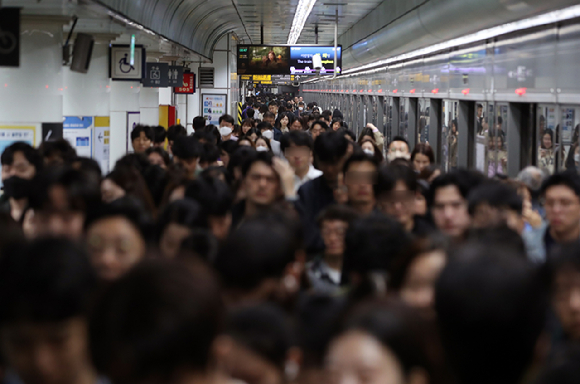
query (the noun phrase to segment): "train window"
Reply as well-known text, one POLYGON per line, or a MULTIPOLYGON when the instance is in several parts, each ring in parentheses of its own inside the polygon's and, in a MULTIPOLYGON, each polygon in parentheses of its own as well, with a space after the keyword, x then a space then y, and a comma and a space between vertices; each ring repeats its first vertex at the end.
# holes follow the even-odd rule
POLYGON ((387 138, 387 143, 391 143, 393 137, 395 136, 392 131, 393 129, 393 104, 394 102, 392 97, 389 97, 385 99, 384 107, 385 105, 385 116, 387 116, 387 132, 386 130, 387 138))
POLYGON ((425 143, 429 143, 429 115, 430 99, 419 99, 419 123, 418 142, 425 143))
POLYGON ((487 163, 488 149, 489 125, 489 110, 487 102, 478 102, 476 105, 475 127, 476 131, 475 140, 475 165, 477 170, 487 175, 488 161, 487 163))
POLYGON ((537 164, 542 170, 548 174, 554 174, 558 169, 557 165, 563 156, 563 151, 560 144, 560 132, 559 117, 557 113, 557 105, 538 104, 537 117, 538 141, 537 164))
POLYGON ((458 105, 458 101, 445 100, 443 104, 443 116, 444 114, 443 124, 442 139, 444 139, 442 147, 442 157, 445 171, 448 171, 457 168, 458 152, 458 125, 457 121, 458 105))
POLYGON ((489 119, 483 119, 482 130, 488 129, 485 137, 487 144, 486 163, 486 175, 491 178, 497 175, 505 175, 507 172, 507 121, 508 105, 504 103, 488 103, 488 109, 489 119))
POLYGON ((409 115, 408 117, 409 111, 409 98, 400 98, 400 111, 399 118, 400 116, 399 130, 398 135, 408 139, 408 131, 409 131, 408 127, 409 115))
POLYGON ((564 149, 564 153, 562 169, 574 169, 579 170, 580 162, 580 142, 579 144, 580 136, 580 106, 561 106, 560 111, 560 118, 562 130, 562 142, 564 149))
POLYGON ((379 127, 378 116, 378 97, 376 96, 372 96, 371 99, 371 123, 377 127, 379 127))

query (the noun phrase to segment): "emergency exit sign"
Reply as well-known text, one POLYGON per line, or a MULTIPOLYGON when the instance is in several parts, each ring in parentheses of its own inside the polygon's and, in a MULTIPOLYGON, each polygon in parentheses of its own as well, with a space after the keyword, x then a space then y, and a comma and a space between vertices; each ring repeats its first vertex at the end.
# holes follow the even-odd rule
POLYGON ((195 75, 192 73, 184 73, 183 76, 183 86, 174 88, 174 93, 177 94, 191 94, 195 93, 195 75))

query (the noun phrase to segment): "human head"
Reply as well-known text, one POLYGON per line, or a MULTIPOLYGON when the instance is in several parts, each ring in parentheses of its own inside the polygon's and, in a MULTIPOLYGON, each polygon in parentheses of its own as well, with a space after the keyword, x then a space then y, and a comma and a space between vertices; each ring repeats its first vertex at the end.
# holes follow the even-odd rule
POLYGON ((197 202, 187 199, 172 202, 166 206, 164 210, 159 217, 157 224, 157 241, 162 257, 172 259, 176 257, 181 245, 182 241, 190 235, 193 229, 207 227, 207 222, 206 218, 203 214, 201 206, 197 202))
POLYGON ((375 158, 370 156, 362 151, 355 151, 346 161, 343 168, 344 182, 347 188, 348 201, 351 205, 355 206, 362 204, 371 204, 374 206, 376 197, 373 189, 376 182, 378 169, 379 165, 375 158))
POLYGON ((310 133, 314 141, 318 137, 323 133, 329 131, 329 128, 325 121, 319 120, 315 120, 312 124, 309 130, 310 133))
POLYGON ((205 143, 202 145, 202 149, 198 164, 200 168, 205 169, 212 166, 217 166, 221 154, 221 150, 215 145, 211 143, 205 143))
POLYGON ((143 153, 150 147, 151 147, 154 141, 154 131, 152 127, 148 126, 141 125, 137 125, 131 132, 131 139, 134 152, 139 153, 143 153))
POLYGON ((312 151, 314 146, 312 137, 303 131, 291 131, 283 135, 280 141, 280 147, 283 154, 297 174, 301 174, 307 171, 312 163, 313 157, 312 151))
POLYGON ((332 112, 329 110, 324 110, 321 114, 322 118, 328 123, 326 124, 330 124, 332 119, 332 112))
POLYGON ((380 211, 384 214, 395 218, 408 232, 412 229, 414 224, 415 206, 415 200, 418 188, 416 175, 414 171, 406 166, 395 164, 381 167, 378 173, 377 182, 375 186, 375 193, 380 211))
MULTIPOLYGON (((177 138, 178 137, 183 136, 187 136, 187 132, 186 128, 181 125, 177 124, 179 125, 174 125, 169 127, 167 131, 168 149, 169 153, 172 153, 172 148, 174 143, 177 138)), ((193 127, 197 132, 198 127, 197 129, 195 123, 193 127)), ((203 126, 205 126, 205 120, 204 118, 204 122, 203 126)), ((200 120, 197 120, 196 122, 196 123, 200 120)))
POLYGON ((471 217, 471 226, 474 228, 487 228, 505 225, 518 233, 522 233, 524 229, 524 224, 522 216, 522 210, 523 204, 522 199, 518 194, 516 189, 504 183, 490 181, 472 189, 468 196, 469 210, 471 217))
POLYGON ((307 126, 304 121, 305 121, 305 118, 303 117, 297 117, 291 124, 289 127, 289 130, 294 131, 304 131, 307 126))
POLYGON ((187 136, 180 136, 175 141, 173 147, 174 162, 183 166, 187 173, 187 177, 194 180, 199 158, 203 149, 201 145, 195 137, 187 136))
POLYGON ((477 117, 482 117, 483 115, 483 105, 478 103, 477 106, 477 117))
POLYGON ((269 103, 268 108, 269 112, 275 115, 278 113, 279 106, 277 102, 275 101, 273 101, 269 103))
POLYGON ((421 173, 422 170, 430 165, 435 163, 434 153, 430 145, 424 143, 420 143, 415 146, 410 158, 414 168, 417 173, 421 173))
POLYGON ((153 126, 154 135, 153 146, 156 147, 163 147, 165 143, 167 133, 166 129, 162 126, 155 126, 154 128, 153 126))
POLYGON ((542 184, 541 193, 545 201, 546 218, 549 223, 551 232, 556 235, 564 237, 568 236, 567 241, 571 241, 577 238, 580 225, 580 177, 576 171, 567 171, 552 175, 542 184), (569 238, 572 234, 573 238, 569 238))
POLYGON ((157 165, 163 169, 167 169, 171 164, 171 160, 168 153, 163 148, 159 147, 153 147, 148 149, 145 153, 149 160, 152 165, 157 165))
POLYGON ((76 151, 67 140, 63 139, 58 139, 56 140, 51 140, 43 142, 39 148, 40 153, 44 160, 44 164, 47 166, 57 166, 65 164, 69 164, 77 157, 76 151))
POLYGON ((518 175, 516 180, 521 182, 525 184, 529 188, 533 195, 537 195, 541 188, 542 184, 545 179, 545 176, 543 172, 540 168, 532 166, 526 166, 518 175))
POLYGON ((343 127, 343 120, 340 118, 334 118, 331 123, 332 130, 336 131, 341 128, 343 127))
POLYGON ((234 119, 231 115, 225 114, 219 117, 219 124, 220 128, 223 127, 228 127, 232 129, 235 123, 234 119))
MULTIPOLYGON (((262 130, 258 128, 251 128, 244 137, 250 139, 254 144, 257 139, 257 138, 262 136, 262 130)), ((263 130, 271 130, 267 127, 271 127, 272 126, 268 124, 270 123, 263 122, 259 124, 265 123, 266 124, 261 127, 265 129, 263 130)))
POLYGON ((206 125, 207 120, 206 119, 206 118, 202 116, 198 116, 193 119, 192 124, 193 130, 196 131, 203 129, 206 125))
MULTIPOLYGON (((258 124, 257 129, 260 133, 259 137, 260 136, 263 136, 269 139, 269 140, 273 139, 273 127, 270 123, 266 122, 262 122, 258 124)), ((248 131, 248 134, 252 134, 253 132, 248 131)), ((255 143, 257 139, 257 136, 254 141, 255 143)))
POLYGON ((248 118, 249 119, 245 119, 242 123, 242 132, 244 135, 252 128, 254 128, 255 124, 255 123, 254 119, 248 118))
POLYGON ((144 178, 142 173, 136 167, 118 163, 114 170, 105 177, 101 183, 101 192, 103 203, 109 203, 122 197, 126 196, 130 196, 140 201, 140 202, 150 214, 154 214, 155 210, 155 202, 144 178))
POLYGON ((91 380, 94 374, 90 362, 87 337, 88 317, 92 297, 95 292, 96 280, 94 272, 82 247, 67 239, 39 239, 26 244, 15 245, 3 251, 0 261, 0 329, 2 333, 3 353, 11 367, 22 381, 28 384, 73 384, 85 380, 91 380))
POLYGON ((323 173, 324 177, 328 183, 336 183, 339 174, 342 170, 345 161, 348 148, 348 141, 344 136, 337 132, 332 131, 321 134, 314 142, 314 155, 318 163, 319 168, 323 173))
POLYGON ((277 200, 281 193, 279 177, 273 166, 273 158, 271 153, 267 152, 257 152, 255 155, 247 159, 242 165, 243 188, 246 194, 246 202, 251 204, 259 208, 265 208, 269 207, 277 200))
POLYGON ((551 149, 553 145, 553 137, 554 139, 553 131, 550 129, 546 129, 542 134, 541 148, 547 149, 551 149))
POLYGON ((409 145, 407 141, 404 137, 400 136, 395 136, 391 142, 388 147, 387 157, 390 162, 398 158, 410 159, 410 152, 409 145))
POLYGON ((263 114, 263 122, 268 122, 270 125, 274 126, 276 117, 275 118, 275 113, 268 111, 263 114))
POLYGON ((138 266, 110 286, 98 300, 90 321, 89 335, 93 362, 99 372, 115 382, 145 383, 158 380, 172 383, 180 374, 208 375, 211 347, 222 326, 223 311, 218 284, 211 271, 199 263, 186 266, 169 261, 151 261, 138 266))
POLYGON ((343 256, 345 248, 345 238, 348 227, 358 216, 358 213, 349 206, 336 204, 338 205, 332 205, 327 208, 318 216, 317 221, 324 244, 325 248, 324 253, 331 256, 343 256))
POLYGON ((1 155, 2 173, 2 180, 4 184, 4 192, 8 197, 12 197, 18 200, 27 196, 30 182, 24 182, 21 180, 32 180, 35 176, 43 167, 43 160, 38 150, 26 143, 22 142, 16 142, 7 147, 1 155), (17 182, 9 182, 8 189, 5 181, 11 178, 17 182), (18 185, 23 183, 23 187, 18 185))
POLYGON ((360 145, 362 150, 368 155, 373 157, 379 164, 383 162, 384 158, 382 152, 375 142, 374 141, 369 139, 370 138, 364 138, 360 145))
POLYGON ((490 244, 473 244, 459 250, 449 261, 436 283, 435 296, 435 307, 444 348, 450 364, 460 384, 467 383, 514 383, 519 382, 524 372, 532 360, 537 341, 544 328, 547 308, 547 292, 545 279, 538 269, 526 260, 515 255, 512 249, 506 249, 490 244))
POLYGON ((256 149, 259 152, 272 152, 272 148, 269 139, 263 136, 258 138, 257 139, 255 143, 256 149))

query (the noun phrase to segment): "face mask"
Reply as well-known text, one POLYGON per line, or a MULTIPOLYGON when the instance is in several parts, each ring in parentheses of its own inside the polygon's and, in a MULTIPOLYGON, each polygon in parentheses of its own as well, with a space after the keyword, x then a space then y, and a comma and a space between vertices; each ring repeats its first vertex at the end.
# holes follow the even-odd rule
POLYGON ((266 152, 270 150, 268 148, 263 146, 258 146, 260 147, 256 147, 256 151, 261 152, 266 152))
POLYGON ((270 140, 274 139, 273 138, 273 132, 269 130, 267 130, 262 133, 262 136, 270 140))
POLYGON ((16 199, 17 200, 28 197, 32 184, 31 180, 21 178, 16 176, 12 176, 4 181, 4 193, 7 197, 16 199))
POLYGON ((374 151, 368 148, 364 148, 363 151, 364 152, 369 155, 372 156, 374 156, 374 151))
POLYGON ((303 107, 299 107, 299 110, 302 111, 303 111, 304 108, 303 107))
POLYGON ((580 162, 580 154, 575 154, 574 157, 574 161, 578 163, 580 162))
POLYGON ((407 160, 411 159, 410 158, 410 156, 408 153, 401 151, 397 150, 393 152, 390 151, 388 154, 388 160, 391 161, 392 161, 398 158, 403 158, 407 160))
POLYGON ((229 127, 221 127, 219 131, 220 131, 221 136, 224 137, 230 135, 232 133, 232 129, 229 127))

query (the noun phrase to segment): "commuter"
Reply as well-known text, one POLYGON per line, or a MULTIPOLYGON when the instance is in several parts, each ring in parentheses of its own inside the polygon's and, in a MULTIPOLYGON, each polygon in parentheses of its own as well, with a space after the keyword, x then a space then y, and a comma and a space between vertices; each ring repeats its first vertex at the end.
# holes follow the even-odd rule
POLYGON ((2 172, 1 176, 4 190, 4 196, 8 199, 4 202, 3 211, 9 213, 14 220, 18 222, 21 218, 26 208, 32 188, 33 178, 42 171, 43 161, 39 151, 28 144, 23 142, 16 142, 7 147, 1 155, 2 172))
POLYGON ((242 129, 241 131, 242 135, 246 135, 248 131, 256 126, 256 120, 249 118, 247 119, 245 119, 242 123, 242 129))
POLYGON ((389 162, 391 162, 398 158, 402 158, 410 161, 410 150, 408 142, 405 138, 400 136, 395 136, 391 142, 388 146, 387 153, 387 158, 389 162))
POLYGON ((163 147, 165 144, 167 133, 166 129, 162 126, 155 126, 157 127, 153 127, 154 134, 153 147, 163 147))
POLYGON ((457 169, 458 151, 458 124, 456 119, 451 120, 451 129, 450 129, 447 141, 449 151, 448 154, 449 158, 448 159, 450 169, 457 169))
POLYGON ((129 196, 139 201, 153 217, 156 211, 155 203, 144 179, 139 171, 132 167, 124 165, 119 165, 101 181, 101 195, 103 203, 110 203, 125 196, 129 196))
MULTIPOLYGON (((187 136, 187 132, 186 128, 180 125, 173 125, 168 128, 167 132, 168 148, 168 152, 173 155, 172 149, 175 141, 178 137, 183 136, 187 136)), ((197 131, 198 130, 197 125, 200 121, 197 116, 194 120, 193 129, 197 131)), ((205 118, 202 125, 205 126, 205 118)))
POLYGON ((520 258, 509 249, 504 249, 488 244, 466 246, 450 259, 436 283, 435 294, 435 307, 444 348, 450 364, 459 384, 469 383, 482 384, 492 383, 513 384, 521 382, 524 373, 531 364, 537 347, 538 340, 544 328, 547 308, 547 288, 542 274, 528 262, 520 258))
POLYGON ((500 176, 505 174, 507 170, 507 152, 505 149, 504 138, 503 134, 499 134, 495 137, 490 135, 489 139, 489 143, 490 151, 486 152, 487 157, 486 161, 488 172, 487 174, 490 179, 497 175, 500 176))
POLYGON ((380 211, 384 214, 392 217, 398 221, 403 227, 405 231, 418 237, 423 237, 435 231, 430 224, 423 218, 419 216, 416 210, 416 201, 419 190, 416 174, 407 166, 395 164, 390 164, 379 169, 375 186, 375 195, 378 201, 377 205, 380 211))
POLYGON ((203 148, 199 141, 194 137, 178 137, 174 143, 173 147, 174 163, 182 166, 186 172, 186 177, 191 180, 195 179, 198 164, 203 148))
POLYGON ((239 146, 240 142, 243 137, 243 136, 236 142, 232 141, 222 142, 219 148, 220 150, 220 160, 223 166, 227 168, 229 161, 231 156, 239 146))
POLYGON ((203 130, 206 125, 207 120, 206 119, 206 118, 202 116, 198 116, 194 118, 192 122, 192 127, 195 133, 196 132, 202 130, 203 130))
MULTIPOLYGON (((282 155, 280 147, 280 142, 274 138, 274 133, 272 125, 266 122, 261 122, 263 123, 259 123, 257 129, 260 131, 261 135, 269 140, 270 147, 274 155, 281 157, 282 155)), ((253 143, 257 144, 257 136, 253 143)), ((251 134, 251 131, 247 132, 251 134)))
POLYGON ((296 119, 295 115, 292 113, 288 112, 288 113, 279 114, 277 119, 276 122, 275 127, 283 133, 281 134, 288 133, 290 129, 289 127, 293 124, 296 119))
POLYGON ((333 118, 333 119, 330 125, 332 129, 332 130, 336 131, 344 127, 342 119, 337 118, 333 118))
POLYGON ((290 130, 293 131, 306 131, 308 127, 306 121, 306 117, 299 117, 294 120, 290 126, 290 130))
POLYGON ((298 107, 294 112, 295 116, 299 118, 303 115, 305 111, 305 107, 304 102, 299 102, 297 103, 298 107))
POLYGON ((99 278, 105 282, 115 280, 124 274, 145 257, 147 243, 147 239, 151 239, 151 224, 150 219, 138 201, 129 197, 124 197, 104 206, 92 216, 88 218, 85 226, 86 230, 86 239, 90 258, 99 278))
POLYGON ((341 203, 346 203, 361 215, 367 215, 375 211, 376 197, 372 186, 376 184, 377 175, 379 164, 374 158, 362 151, 358 150, 353 153, 346 161, 343 169, 342 178, 339 174, 339 184, 334 198, 341 203))
POLYGON ((48 167, 53 166, 58 166, 66 164, 70 165, 77 156, 76 151, 66 139, 59 139, 57 140, 51 140, 43 142, 38 149, 43 159, 44 165, 48 167))
POLYGON ((134 153, 143 153, 150 147, 151 147, 154 141, 154 132, 152 127, 142 125, 138 125, 131 131, 131 140, 134 153))
POLYGON ((272 114, 274 115, 274 120, 276 121, 278 118, 279 104, 277 103, 279 102, 273 101, 268 104, 268 111, 272 114))
MULTIPOLYGON (((256 151, 261 152, 268 152, 272 154, 273 152, 272 153, 271 141, 266 138, 267 137, 262 136, 257 139, 255 144, 256 148, 256 151)), ((274 141, 273 139, 272 142, 274 141)))
POLYGON ((548 174, 554 174, 557 160, 557 149, 554 148, 554 135, 553 130, 549 129, 545 129, 542 134, 541 144, 538 153, 538 158, 539 168, 543 171, 548 174))
POLYGON ((362 144, 363 140, 367 137, 371 139, 377 146, 381 152, 383 152, 384 144, 384 138, 383 134, 379 131, 377 127, 370 123, 368 123, 366 127, 362 130, 357 143, 362 144))
POLYGON ((220 126, 219 130, 221 137, 221 141, 225 141, 232 140, 237 142, 238 138, 232 134, 234 129, 234 118, 230 115, 225 114, 225 115, 220 116, 219 121, 219 126, 220 126))
POLYGON ((368 155, 372 157, 379 164, 380 164, 384 161, 384 157, 381 150, 379 148, 373 140, 367 137, 365 137, 362 141, 360 145, 361 145, 361 149, 368 155))
POLYGON ((542 215, 544 211, 539 201, 540 196, 540 192, 542 184, 547 176, 540 168, 532 166, 527 166, 520 172, 516 178, 516 180, 521 182, 527 186, 531 195, 532 204, 532 208, 542 215))
POLYGON ((3 351, 11 370, 5 379, 5 383, 22 383, 31 384, 50 383, 73 384, 95 384, 108 382, 103 378, 98 376, 91 364, 87 336, 88 316, 92 297, 96 288, 96 278, 83 247, 63 239, 42 239, 25 244, 12 246, 3 253, 0 263, 0 329, 2 333, 3 351))
POLYGON ((284 135, 283 135, 280 143, 281 151, 290 165, 294 169, 295 175, 295 191, 298 192, 299 188, 305 183, 322 175, 322 172, 314 168, 312 164, 313 158, 313 149, 314 145, 313 140, 306 132, 300 131, 293 131, 284 135))
POLYGON ((168 153, 163 148, 159 147, 153 147, 148 149, 145 153, 150 161, 151 165, 156 165, 160 167, 165 170, 171 165, 171 159, 168 153))
POLYGON ((329 110, 324 110, 321 114, 323 120, 330 126, 332 119, 332 112, 329 110))
POLYGON ((157 221, 157 242, 162 257, 169 259, 174 259, 177 255, 184 239, 191 235, 193 230, 207 227, 207 218, 203 213, 200 205, 194 201, 184 199, 175 201, 167 205, 157 221))
POLYGON ((313 139, 314 141, 318 137, 323 133, 329 131, 329 127, 328 126, 325 122, 320 120, 315 120, 312 124, 309 130, 309 132, 313 139))
POLYGON ((419 174, 427 167, 435 163, 434 153, 430 145, 423 143, 418 143, 415 147, 411 155, 410 159, 413 164, 414 170, 419 174))
POLYGON ((562 244, 580 241, 580 177, 575 171, 569 171, 555 174, 549 177, 543 184, 541 189, 541 193, 545 201, 546 219, 549 225, 543 238, 546 254, 549 256, 556 244, 562 244))
POLYGON ((349 225, 357 218, 358 214, 350 207, 342 205, 332 205, 325 209, 318 218, 318 224, 324 244, 324 250, 321 255, 316 256, 312 261, 306 264, 306 272, 312 291, 320 293, 335 294, 338 292, 340 286, 344 252, 345 246, 345 236, 349 225))
POLYGON ((193 263, 185 268, 180 264, 156 261, 140 265, 109 287, 97 302, 90 320, 89 333, 91 354, 94 365, 99 372, 115 383, 127 382, 144 384, 153 380, 176 384, 186 380, 224 384, 228 381, 221 377, 212 363, 212 346, 222 327, 223 311, 218 283, 209 269, 197 263, 193 263))
POLYGON ((254 115, 253 119, 256 120, 262 120, 263 118, 262 113, 260 109, 260 104, 256 103, 253 105, 254 115))
MULTIPOLYGON (((215 145, 209 143, 205 143, 202 147, 202 151, 198 163, 198 169, 204 170, 210 167, 217 166, 219 161, 221 152, 219 148, 215 145)), ((232 139, 227 141, 233 141, 232 139)))

